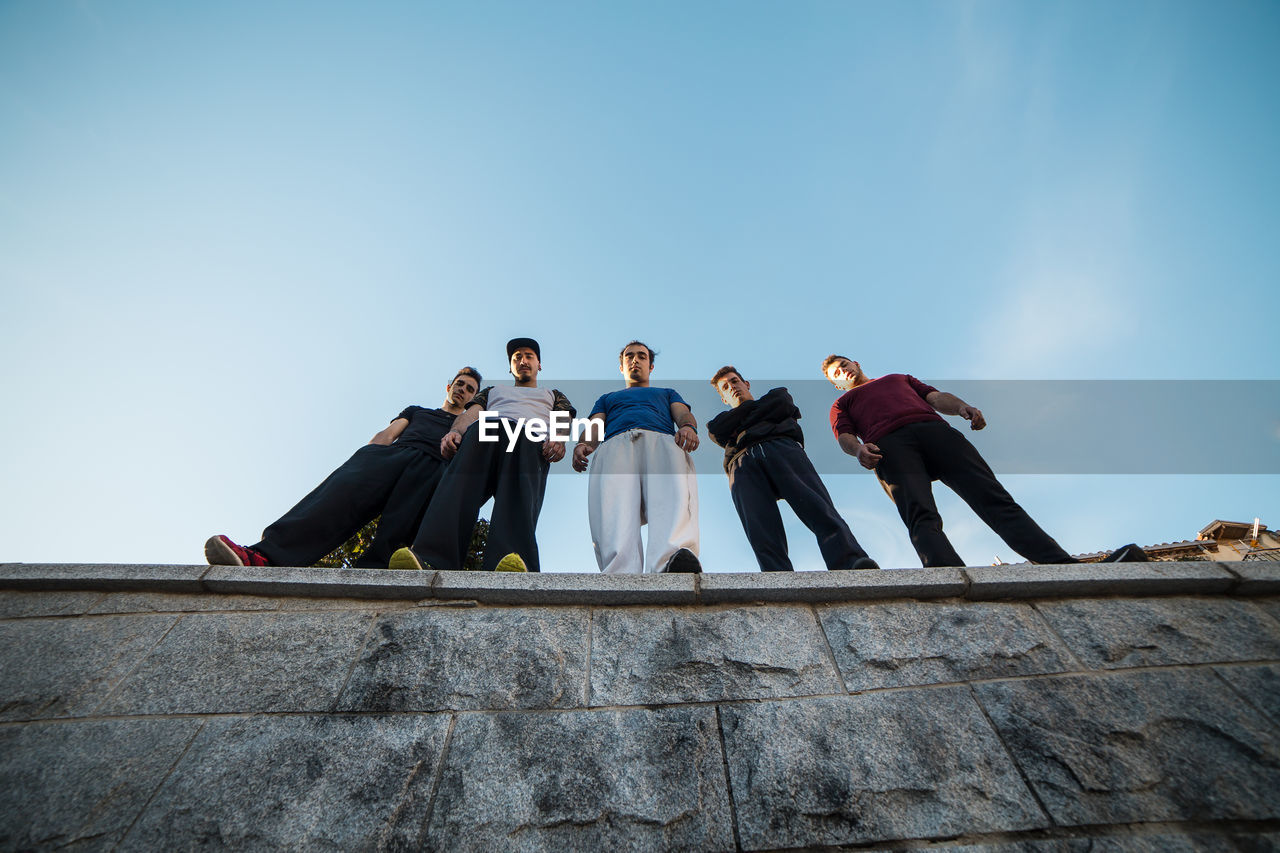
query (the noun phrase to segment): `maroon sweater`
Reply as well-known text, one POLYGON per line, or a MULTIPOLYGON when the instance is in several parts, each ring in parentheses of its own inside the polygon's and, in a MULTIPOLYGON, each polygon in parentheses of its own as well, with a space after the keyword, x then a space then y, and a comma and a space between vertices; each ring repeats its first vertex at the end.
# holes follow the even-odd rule
POLYGON ((943 419, 924 399, 928 394, 939 390, 907 374, 889 374, 872 380, 848 391, 834 402, 830 411, 830 423, 837 438, 843 433, 852 433, 865 443, 873 443, 898 428, 913 423, 943 419))

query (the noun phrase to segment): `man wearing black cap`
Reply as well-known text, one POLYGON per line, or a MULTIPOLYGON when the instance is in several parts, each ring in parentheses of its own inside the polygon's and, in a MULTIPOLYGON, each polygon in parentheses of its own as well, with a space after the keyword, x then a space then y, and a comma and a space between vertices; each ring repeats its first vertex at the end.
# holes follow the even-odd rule
POLYGON ((559 390, 538 388, 537 375, 541 369, 539 344, 533 338, 514 338, 506 347, 514 386, 489 386, 478 392, 441 441, 441 452, 451 463, 434 496, 412 545, 393 553, 389 567, 461 570, 480 507, 491 498, 495 499, 483 565, 483 570, 540 571, 535 533, 550 465, 565 456, 564 441, 530 439, 526 431, 507 440, 516 422, 551 423, 551 411, 567 412, 570 419, 577 413, 559 390), (500 440, 486 440, 477 424, 484 411, 506 422, 500 440))

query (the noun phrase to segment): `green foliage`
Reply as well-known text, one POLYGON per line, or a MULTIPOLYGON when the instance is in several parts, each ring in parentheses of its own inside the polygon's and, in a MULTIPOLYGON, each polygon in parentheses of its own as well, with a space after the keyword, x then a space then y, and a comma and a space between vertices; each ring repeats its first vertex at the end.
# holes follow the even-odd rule
MULTIPOLYGON (((366 524, 339 547, 316 563, 316 567, 335 568, 355 568, 358 560, 372 542, 376 533, 378 517, 366 524)), ((468 570, 480 570, 489 531, 489 522, 484 518, 477 520, 463 567, 468 570)))
POLYGON ((464 562, 464 570, 481 571, 490 526, 488 520, 481 518, 476 522, 469 545, 467 555, 464 562))
POLYGON ((354 568, 357 560, 371 544, 376 533, 377 525, 379 519, 375 517, 363 526, 339 547, 316 563, 316 567, 333 568, 354 568))

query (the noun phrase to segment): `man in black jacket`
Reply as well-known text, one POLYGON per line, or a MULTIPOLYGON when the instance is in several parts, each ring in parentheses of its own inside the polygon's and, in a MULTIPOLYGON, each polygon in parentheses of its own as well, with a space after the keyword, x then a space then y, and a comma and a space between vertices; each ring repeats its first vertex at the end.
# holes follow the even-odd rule
POLYGON ((724 366, 710 380, 730 410, 715 417, 706 425, 713 442, 725 448, 725 470, 729 477, 731 495, 746 534, 762 571, 792 571, 783 524, 776 502, 786 500, 803 523, 814 533, 828 570, 880 568, 860 546, 844 520, 836 511, 827 491, 803 448, 803 434, 797 420, 802 416, 785 387, 773 389, 756 401, 750 391, 750 385, 733 366, 724 366))

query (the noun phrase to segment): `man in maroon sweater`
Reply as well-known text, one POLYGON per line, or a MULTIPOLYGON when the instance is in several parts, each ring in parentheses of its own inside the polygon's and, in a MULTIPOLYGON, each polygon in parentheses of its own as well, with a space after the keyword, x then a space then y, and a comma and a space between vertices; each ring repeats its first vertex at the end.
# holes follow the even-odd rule
MULTIPOLYGON (((956 415, 968 420, 973 431, 986 427, 982 412, 957 397, 904 374, 891 374, 873 379, 867 376, 857 362, 835 354, 824 359, 822 369, 829 382, 846 392, 831 406, 830 423, 842 450, 874 473, 894 501, 924 567, 965 566, 944 533, 932 492, 932 480, 939 480, 952 489, 1016 552, 1035 563, 1073 563, 1077 562, 1013 500, 973 445, 938 414, 956 415)), ((1107 561, 1146 561, 1146 555, 1134 544, 1109 554, 1107 561)))

